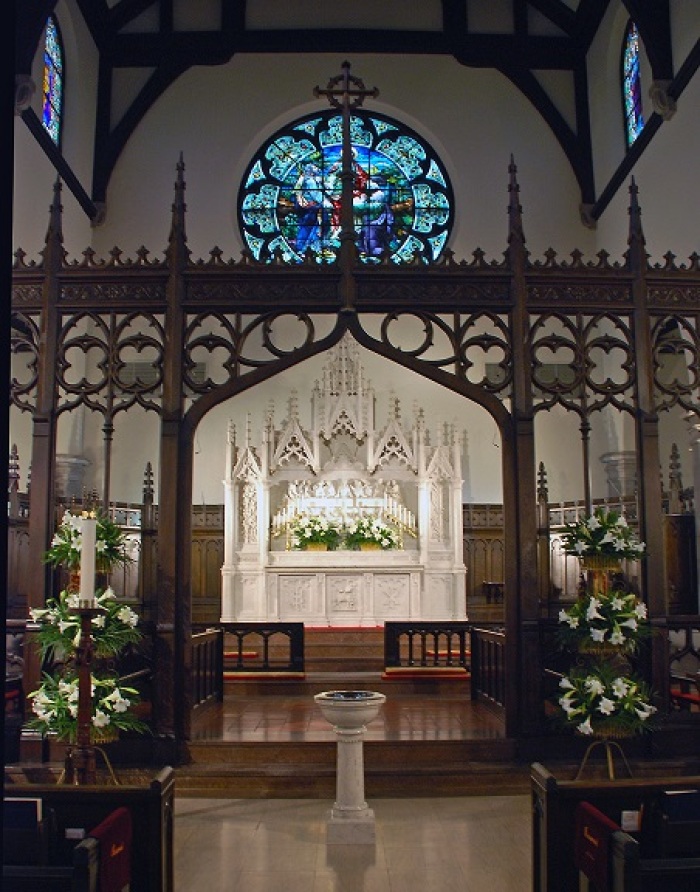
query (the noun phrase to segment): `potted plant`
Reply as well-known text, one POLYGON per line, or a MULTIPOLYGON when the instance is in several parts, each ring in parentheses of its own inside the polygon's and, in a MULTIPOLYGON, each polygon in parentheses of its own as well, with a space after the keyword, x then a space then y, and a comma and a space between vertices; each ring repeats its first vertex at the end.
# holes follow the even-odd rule
POLYGON ((331 550, 337 547, 342 537, 342 528, 339 522, 324 516, 310 515, 302 515, 295 519, 290 527, 292 548, 298 550, 331 550))
POLYGON ((344 537, 344 544, 346 548, 355 550, 376 549, 388 550, 398 548, 400 543, 399 535, 396 529, 386 524, 379 517, 360 517, 346 526, 344 537))

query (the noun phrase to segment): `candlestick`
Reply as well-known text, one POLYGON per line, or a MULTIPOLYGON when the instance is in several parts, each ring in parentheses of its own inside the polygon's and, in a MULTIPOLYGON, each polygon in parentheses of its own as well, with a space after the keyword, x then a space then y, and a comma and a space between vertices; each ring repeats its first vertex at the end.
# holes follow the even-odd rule
POLYGON ((82 536, 80 566, 80 587, 79 598, 82 603, 94 604, 95 588, 96 542, 96 536, 97 520, 93 518, 81 518, 81 530, 82 536))

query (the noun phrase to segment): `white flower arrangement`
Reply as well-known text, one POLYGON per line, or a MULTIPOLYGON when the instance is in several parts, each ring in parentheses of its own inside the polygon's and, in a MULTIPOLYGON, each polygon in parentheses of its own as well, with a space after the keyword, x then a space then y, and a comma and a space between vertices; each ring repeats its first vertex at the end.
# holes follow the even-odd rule
POLYGON ((330 549, 334 548, 341 542, 341 524, 333 519, 315 515, 305 515, 295 519, 291 526, 291 544, 294 549, 304 549, 307 545, 316 543, 324 544, 330 549))
POLYGON ((573 646, 580 650, 591 650, 609 648, 617 648, 624 652, 633 653, 637 648, 640 637, 650 633, 650 627, 647 621, 647 606, 632 593, 615 590, 606 592, 584 593, 569 609, 562 609, 559 613, 559 620, 562 625, 560 632, 563 642, 573 646))
POLYGON ((611 664, 604 663, 589 668, 578 667, 562 678, 559 684, 562 693, 558 701, 565 723, 582 736, 617 737, 630 736, 650 730, 652 717, 658 710, 651 702, 651 695, 647 685, 633 676, 620 675, 611 664))
POLYGON ((396 529, 388 525, 377 517, 360 517, 345 527, 344 544, 346 548, 356 548, 365 543, 373 543, 380 546, 383 550, 399 548, 400 542, 399 535, 396 529))
MULTIPOLYGON (((65 590, 55 599, 48 599, 45 608, 30 609, 31 618, 39 625, 38 640, 43 656, 62 661, 73 656, 80 639, 80 616, 76 611, 79 606, 79 593, 65 590)), ((112 588, 108 587, 104 592, 97 591, 95 598, 95 607, 100 608, 105 612, 92 617, 92 633, 95 655, 100 658, 114 656, 128 644, 137 643, 142 637, 138 629, 139 615, 129 607, 119 603, 112 588)))
POLYGON ((606 556, 617 559, 635 559, 644 554, 646 548, 645 543, 639 541, 622 514, 597 508, 591 516, 573 523, 566 524, 562 540, 565 553, 582 557, 606 556))
MULTIPOLYGON (((79 686, 77 674, 67 673, 60 677, 45 674, 41 686, 30 694, 35 717, 28 722, 29 727, 45 733, 55 733, 58 739, 73 743, 77 740, 79 686)), ((91 738, 94 743, 116 738, 121 730, 142 732, 147 729, 145 724, 135 716, 132 710, 139 700, 136 688, 120 684, 115 676, 98 677, 92 674, 91 683, 92 713, 91 718, 91 738)))
POLYGON ((105 514, 95 511, 85 511, 77 514, 66 510, 51 542, 51 546, 44 556, 44 561, 54 566, 64 566, 70 570, 78 570, 81 562, 82 542, 82 520, 87 517, 96 519, 96 565, 99 572, 108 572, 116 566, 131 563, 132 560, 127 551, 127 540, 123 530, 105 514))

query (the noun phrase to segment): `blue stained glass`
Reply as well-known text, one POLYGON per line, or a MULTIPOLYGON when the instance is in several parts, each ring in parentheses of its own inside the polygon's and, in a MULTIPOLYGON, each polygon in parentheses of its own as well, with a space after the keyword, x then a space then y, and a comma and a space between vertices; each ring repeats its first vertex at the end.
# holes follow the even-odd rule
POLYGON ((57 24, 53 16, 49 16, 46 26, 44 52, 42 124, 56 145, 60 144, 63 96, 63 51, 60 35, 57 24))
POLYGON ((623 47, 622 76, 622 87, 626 137, 628 148, 632 145, 644 127, 644 120, 642 110, 642 89, 640 72, 639 49, 639 36, 635 22, 629 21, 623 47))
MULTIPOLYGON (((334 262, 340 246, 341 215, 342 117, 334 110, 292 122, 268 140, 251 161, 238 194, 238 217, 242 235, 255 259, 266 263, 281 257, 285 262, 300 263, 309 251, 318 263, 334 262)), ((353 216, 358 252, 363 262, 376 263, 387 254, 394 263, 409 263, 418 258, 426 262, 436 262, 445 247, 454 221, 453 196, 446 170, 430 146, 416 134, 395 121, 378 114, 366 115, 355 111, 350 120, 353 173, 353 216)))

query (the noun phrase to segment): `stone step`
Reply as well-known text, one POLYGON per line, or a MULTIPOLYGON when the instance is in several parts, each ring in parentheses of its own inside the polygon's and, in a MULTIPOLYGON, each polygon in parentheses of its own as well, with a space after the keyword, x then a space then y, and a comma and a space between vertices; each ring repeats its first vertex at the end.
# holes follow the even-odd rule
MULTIPOLYGON (((368 797, 483 795, 526 793, 529 789, 529 766, 515 762, 515 746, 510 740, 485 740, 481 741, 364 741, 365 791, 368 797)), ((329 741, 279 744, 252 743, 248 744, 193 743, 190 748, 190 763, 176 769, 176 793, 182 796, 304 798, 333 798, 336 787, 336 742, 329 741)))
POLYGON ((470 699, 470 677, 465 673, 446 673, 430 670, 421 670, 411 673, 398 673, 388 676, 380 672, 310 672, 299 678, 276 679, 273 685, 262 677, 247 677, 242 673, 225 681, 225 694, 257 696, 312 696, 323 691, 332 690, 370 690, 380 692, 392 697, 404 695, 416 695, 437 696, 444 693, 451 697, 470 699))

